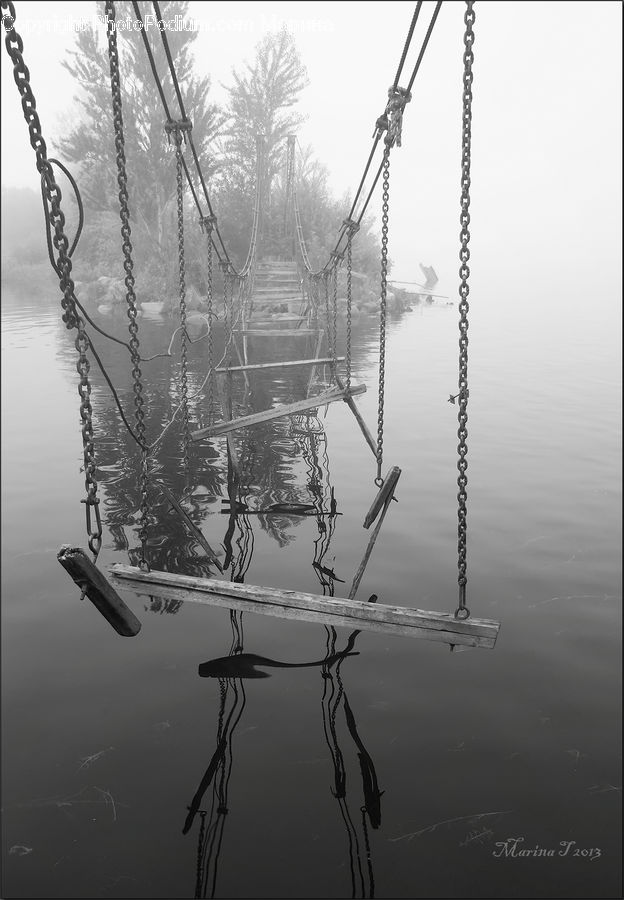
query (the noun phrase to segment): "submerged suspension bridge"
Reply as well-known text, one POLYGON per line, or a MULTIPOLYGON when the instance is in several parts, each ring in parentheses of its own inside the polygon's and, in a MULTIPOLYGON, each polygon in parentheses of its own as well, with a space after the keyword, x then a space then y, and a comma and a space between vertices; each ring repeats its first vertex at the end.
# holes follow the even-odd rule
MULTIPOLYGON (((393 465, 384 472, 385 377, 390 177, 391 154, 401 143, 403 117, 442 3, 436 2, 406 87, 399 85, 423 3, 416 5, 385 107, 375 122, 372 145, 351 207, 338 229, 338 237, 322 268, 311 266, 298 196, 295 134, 287 137, 283 241, 272 246, 263 228, 267 192, 266 137, 257 135, 255 193, 249 248, 244 265, 237 270, 226 247, 202 169, 166 30, 159 31, 178 108, 169 105, 138 2, 132 3, 163 110, 163 129, 171 150, 177 213, 179 323, 165 352, 146 358, 141 353, 121 86, 123 74, 117 42, 115 2, 107 0, 105 8, 123 265, 129 337, 127 342, 106 332, 94 321, 77 295, 72 260, 85 220, 78 185, 63 163, 48 156, 14 3, 1 0, 5 40, 40 176, 50 262, 59 279, 63 323, 75 334, 86 495, 84 499, 87 540, 92 559, 79 547, 62 546, 58 561, 120 635, 135 636, 142 625, 115 588, 176 602, 190 601, 242 611, 442 641, 452 646, 494 647, 500 623, 472 616, 466 602, 469 237, 474 2, 466 0, 464 18, 460 220, 459 391, 448 400, 458 406, 458 601, 453 612, 436 612, 355 599, 359 585, 397 488, 402 469, 393 465), (319 408, 341 400, 353 416, 373 456, 375 493, 363 525, 372 531, 345 598, 334 596, 334 574, 322 564, 337 513, 333 492, 319 489, 319 435, 312 423, 319 408), (94 360, 112 393, 120 418, 138 450, 140 503, 136 565, 113 564, 106 575, 97 566, 103 531, 99 499, 90 371, 94 360), (315 515, 320 526, 314 564, 324 590, 322 595, 243 583, 249 563, 249 547, 244 541, 236 559, 232 547, 233 526, 243 521, 249 534, 249 515, 315 515), (376 433, 370 431, 354 399, 367 389, 353 380, 352 361, 353 244, 380 179, 382 184, 382 224, 379 307, 379 366, 376 433), (179 429, 185 469, 189 470, 191 446, 225 440, 230 523, 225 541, 225 565, 189 516, 181 502, 154 473, 160 447, 170 429, 179 429), (292 434, 298 434, 316 491, 313 504, 274 503, 264 508, 250 509, 239 493, 247 462, 233 438, 261 423, 288 416, 292 434), (151 564, 149 545, 154 489, 175 511, 220 577, 197 577, 157 569, 151 564), (191 339, 187 303, 185 196, 189 191, 205 238, 206 296, 205 333, 191 339), (255 376, 286 368, 307 372, 301 399, 239 416, 234 414, 232 396, 234 381, 242 379, 246 395, 255 376), (155 438, 147 440, 150 418, 145 389, 145 364, 158 356, 171 356, 179 334, 179 404, 155 438), (94 332, 127 348, 133 388, 134 422, 122 403, 102 361, 94 332), (80 212, 77 232, 70 244, 56 168, 69 179, 80 212), (293 339, 282 344, 312 348, 294 357, 267 361, 250 353, 272 337, 293 339), (191 343, 205 340, 205 377, 193 392, 189 385, 188 358, 191 343), (225 347, 217 360, 214 335, 217 280, 222 288, 225 347), (344 347, 338 341, 338 269, 346 272, 346 323, 344 347), (202 406, 201 421, 193 422, 193 404, 202 406), (370 176, 373 182, 365 196, 364 185, 370 176), (231 580, 223 577, 231 564, 231 580)), ((162 19, 158 2, 153 3, 156 20, 162 19)))

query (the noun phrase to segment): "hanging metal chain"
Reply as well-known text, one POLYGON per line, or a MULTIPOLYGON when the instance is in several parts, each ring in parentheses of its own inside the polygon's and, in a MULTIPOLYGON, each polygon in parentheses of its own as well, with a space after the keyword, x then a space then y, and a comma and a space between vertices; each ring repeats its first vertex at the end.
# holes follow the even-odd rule
POLYGON ((380 487, 383 483, 381 472, 383 461, 384 415, 385 369, 386 320, 387 304, 388 241, 389 182, 390 172, 390 151, 391 143, 386 139, 383 160, 383 192, 382 217, 381 281, 380 323, 379 340, 379 378, 378 401, 377 464, 377 475, 375 479, 375 484, 380 487))
POLYGON ((35 99, 30 83, 30 72, 23 59, 23 40, 15 29, 16 14, 13 2, 2 0, 0 7, 2 11, 2 21, 6 32, 5 45, 12 62, 14 79, 20 94, 24 116, 30 135, 30 143, 36 155, 36 163, 49 211, 49 220, 54 229, 53 243, 57 253, 56 268, 60 275, 59 285, 62 293, 63 320, 68 330, 77 329, 75 344, 79 359, 75 367, 80 377, 78 391, 81 401, 80 406, 86 497, 82 502, 86 505, 86 527, 89 547, 96 560, 102 544, 102 530, 97 493, 95 451, 93 437, 92 408, 90 400, 91 388, 89 377, 90 364, 86 354, 90 344, 84 321, 78 314, 74 300, 74 286, 68 240, 64 230, 65 218, 61 208, 62 193, 54 178, 52 166, 48 160, 46 143, 43 137, 35 99), (92 506, 95 510, 93 523, 91 516, 92 506))
POLYGON ((347 250, 347 312, 346 335, 346 389, 350 392, 351 384, 351 343, 352 321, 352 235, 349 231, 347 250))
POLYGON ((216 216, 205 216, 200 219, 200 226, 207 236, 208 255, 207 262, 207 312, 209 325, 208 342, 208 418, 209 424, 213 423, 214 412, 214 323, 213 294, 213 254, 212 231, 216 221, 216 216))
POLYGON ((325 315, 327 330, 328 351, 333 360, 335 354, 332 348, 332 339, 329 294, 329 273, 323 273, 323 286, 325 305, 325 315))
POLYGON ((333 361, 332 365, 335 371, 337 363, 337 288, 338 278, 337 265, 335 265, 333 270, 332 293, 332 333, 333 355, 333 361))
POLYGON ((472 98, 472 66, 474 59, 472 48, 474 40, 473 25, 475 18, 472 0, 467 0, 465 14, 463 92, 461 182, 461 229, 460 266, 459 341, 458 420, 459 426, 457 434, 459 439, 458 450, 458 564, 459 604, 454 617, 465 619, 470 616, 470 611, 466 606, 467 560, 467 454, 468 357, 469 267, 470 252, 469 248, 470 234, 469 227, 471 144, 472 98))
POLYGON ((333 250, 330 254, 333 260, 333 267, 330 273, 332 277, 332 311, 331 332, 332 360, 331 366, 332 374, 335 377, 337 364, 337 304, 338 274, 338 265, 344 256, 344 250, 341 254, 333 250))
POLYGON ((186 120, 182 121, 170 121, 166 122, 165 129, 169 138, 173 135, 176 157, 177 228, 178 234, 179 303, 179 310, 181 334, 181 374, 180 385, 182 401, 183 441, 184 466, 188 470, 189 460, 190 434, 188 396, 188 373, 187 350, 188 339, 186 309, 185 264, 184 221, 183 153, 182 148, 183 135, 186 142, 186 134, 191 128, 191 123, 186 120))
POLYGON ((232 286, 230 284, 229 263, 225 260, 219 260, 223 275, 223 296, 224 318, 224 331, 225 343, 226 367, 230 368, 231 356, 232 331, 233 325, 230 314, 231 310, 229 299, 229 290, 232 286))
POLYGON ((352 329, 352 239, 354 235, 359 229, 359 225, 351 219, 345 219, 343 223, 347 228, 348 241, 347 248, 347 314, 346 337, 346 386, 348 392, 351 386, 351 351, 352 329))
POLYGON ((136 433, 141 449, 141 463, 139 481, 139 488, 141 496, 139 537, 142 549, 139 567, 148 571, 147 550, 149 510, 149 476, 148 447, 145 440, 145 420, 140 348, 137 319, 137 306, 133 266, 130 217, 128 192, 119 62, 115 21, 115 7, 112 0, 107 0, 105 7, 106 14, 112 102, 120 208, 122 247, 124 262, 127 310, 130 338, 129 345, 131 354, 136 427, 136 433))

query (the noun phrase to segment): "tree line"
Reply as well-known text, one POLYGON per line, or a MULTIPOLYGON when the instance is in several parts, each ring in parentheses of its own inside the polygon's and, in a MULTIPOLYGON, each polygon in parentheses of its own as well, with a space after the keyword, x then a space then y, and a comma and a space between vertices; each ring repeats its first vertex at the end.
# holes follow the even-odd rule
MULTIPOLYGON (((296 134, 305 118, 300 110, 301 95, 308 83, 307 73, 291 33, 285 29, 263 35, 251 60, 233 70, 223 106, 211 99, 211 77, 194 74, 192 51, 197 32, 181 30, 166 33, 192 127, 193 140, 225 245, 235 266, 240 267, 247 256, 253 216, 257 135, 264 139, 263 233, 274 250, 284 232, 287 135, 296 134)), ((175 154, 164 133, 164 110, 140 33, 126 30, 118 32, 125 139, 133 243, 138 293, 144 300, 175 296, 177 280, 175 154)), ((74 48, 63 64, 77 84, 73 125, 55 142, 59 154, 77 178, 85 208, 85 226, 76 255, 76 277, 84 261, 93 280, 123 275, 119 231, 119 213, 108 55, 104 31, 86 28, 77 34, 74 48)), ((296 178, 299 206, 312 266, 325 263, 350 204, 348 196, 333 198, 328 185, 328 171, 307 146, 298 153, 296 178)), ((187 280, 201 295, 205 290, 206 239, 198 226, 198 213, 187 191, 185 200, 187 280)), ((369 219, 354 242, 354 269, 376 280, 379 270, 379 241, 369 219)), ((153 29, 149 37, 163 91, 171 111, 179 109, 160 34, 153 29)), ((189 3, 166 0, 160 3, 163 17, 186 16, 189 3)), ((195 171, 188 153, 189 171, 195 171)), ((205 204, 194 177, 201 203, 205 204)))

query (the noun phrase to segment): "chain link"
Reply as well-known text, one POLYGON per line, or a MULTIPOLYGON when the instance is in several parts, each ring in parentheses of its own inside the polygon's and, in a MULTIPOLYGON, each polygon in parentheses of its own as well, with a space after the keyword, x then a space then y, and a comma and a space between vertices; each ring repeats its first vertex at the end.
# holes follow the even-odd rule
POLYGON ((350 219, 345 219, 343 223, 347 229, 348 242, 347 245, 347 313, 346 336, 346 386, 348 392, 351 386, 351 351, 352 329, 352 239, 359 229, 359 225, 354 221, 350 219))
POLYGON ((140 349, 137 319, 137 305, 133 267, 130 216, 128 196, 126 163, 117 35, 115 24, 115 8, 112 0, 106 0, 105 9, 108 26, 108 45, 117 169, 117 179, 119 190, 122 247, 124 262, 127 310, 130 338, 129 345, 131 354, 136 427, 136 433, 141 449, 141 459, 139 487, 141 497, 139 537, 142 549, 139 567, 144 570, 149 570, 147 551, 149 511, 149 476, 148 447, 145 440, 145 419, 140 349))
POLYGON ((329 355, 334 359, 334 352, 332 346, 331 313, 330 315, 329 286, 329 273, 323 273, 323 287, 325 303, 325 316, 327 327, 327 335, 329 355))
POLYGON ((473 25, 475 18, 472 0, 466 0, 464 50, 462 133, 461 184, 461 225, 460 270, 459 336, 458 425, 458 507, 458 568, 459 604, 455 614, 456 618, 469 618, 470 612, 466 605, 467 561, 467 453, 468 358, 469 266, 470 252, 469 248, 470 234, 469 227, 471 143, 472 96, 472 66, 474 59, 472 48, 474 40, 473 25))
POLYGON ((201 222, 201 225, 207 235, 208 252, 207 265, 207 312, 209 324, 208 345, 208 418, 209 424, 212 424, 214 417, 214 341, 213 333, 214 325, 213 294, 213 255, 212 234, 213 222, 209 220, 212 217, 204 217, 201 222))
POLYGON ((233 325, 230 314, 229 289, 231 287, 230 283, 229 266, 227 262, 222 260, 220 263, 223 275, 223 291, 224 323, 224 333, 226 357, 225 362, 226 368, 230 368, 231 360, 231 354, 232 332, 233 325))
POLYGON ((377 475, 375 479, 375 484, 380 487, 383 482, 381 473, 383 461, 384 417, 386 323, 387 297, 388 247, 389 178, 390 174, 390 142, 386 141, 383 159, 383 192, 382 217, 381 281, 380 323, 379 340, 379 380, 378 403, 377 460, 377 475))
POLYGON ((347 312, 346 335, 346 389, 350 392, 351 384, 351 347, 352 325, 352 235, 349 231, 347 250, 347 312))
POLYGON ((30 144, 35 152, 37 169, 41 177, 42 187, 49 209, 49 220, 54 230, 53 244, 58 254, 56 268, 60 275, 59 284, 62 294, 61 304, 63 311, 62 318, 68 330, 77 329, 75 347, 78 353, 76 368, 79 375, 80 410, 86 496, 82 502, 86 505, 86 526, 89 546, 96 559, 102 544, 102 530, 97 493, 98 485, 95 477, 96 467, 93 435, 92 408, 90 399, 91 387, 89 378, 90 364, 86 354, 90 344, 84 321, 78 314, 74 300, 74 286, 68 240, 64 230, 65 217, 61 207, 62 193, 54 178, 53 170, 47 156, 47 146, 43 137, 35 99, 30 83, 30 72, 23 59, 23 40, 15 28, 16 15, 13 3, 8 0, 2 0, 0 7, 2 11, 2 21, 6 32, 5 45, 12 62, 14 79, 21 97, 22 110, 29 130, 30 144), (91 516, 91 507, 95 508, 93 524, 91 516))
POLYGON ((333 359, 332 365, 332 369, 335 375, 337 363, 337 296, 338 274, 338 266, 336 262, 333 268, 332 291, 332 343, 333 351, 332 355, 333 359))
POLYGON ((181 334, 181 371, 180 386, 182 402, 183 448, 184 467, 188 471, 189 464, 190 430, 189 424, 187 347, 188 340, 186 308, 185 263, 184 222, 183 154, 182 147, 183 136, 191 123, 168 121, 165 128, 168 135, 173 136, 176 156, 177 229, 178 235, 179 304, 179 310, 181 334))

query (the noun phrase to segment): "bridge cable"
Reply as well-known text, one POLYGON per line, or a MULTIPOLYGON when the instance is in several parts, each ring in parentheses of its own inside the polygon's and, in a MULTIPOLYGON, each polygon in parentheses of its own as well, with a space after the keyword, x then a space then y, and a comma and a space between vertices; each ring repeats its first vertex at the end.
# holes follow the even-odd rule
MULTIPOLYGON (((159 93, 164 110, 168 120, 172 120, 172 118, 163 88, 161 80, 159 76, 154 57, 151 47, 147 38, 146 29, 137 0, 133 0, 133 6, 137 19, 140 24, 139 30, 148 59, 154 80, 159 93)), ((184 161, 183 166, 186 176, 195 204, 200 216, 203 217, 203 211, 189 172, 186 161, 184 161)), ((229 263, 229 258, 224 244, 218 229, 216 229, 222 248, 223 253, 229 263)), ((221 260, 221 254, 216 243, 212 242, 218 256, 221 260)), ((211 216, 213 213, 208 200, 208 206, 211 216)))

